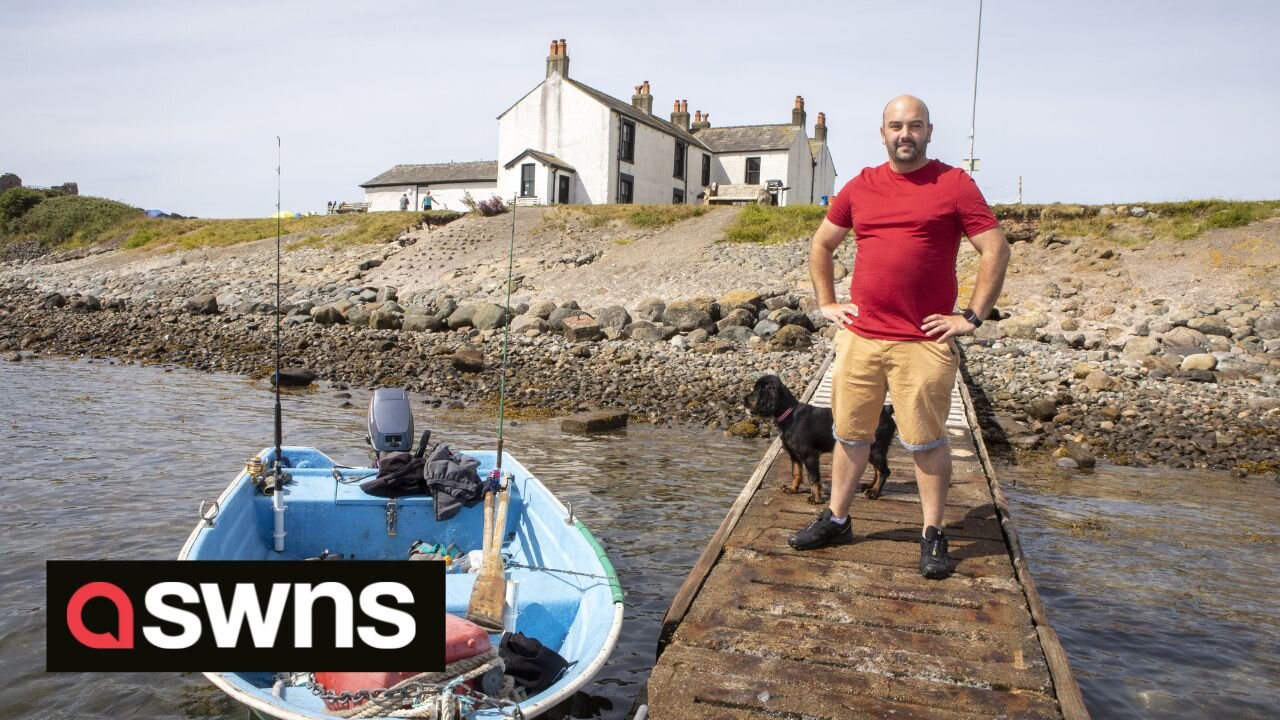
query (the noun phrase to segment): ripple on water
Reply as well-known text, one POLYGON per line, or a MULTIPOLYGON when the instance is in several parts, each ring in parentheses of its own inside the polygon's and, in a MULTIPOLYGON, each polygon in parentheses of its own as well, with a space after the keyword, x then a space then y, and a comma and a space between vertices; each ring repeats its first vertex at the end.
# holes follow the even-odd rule
POLYGON ((1280 578, 1274 559, 1275 545, 1265 540, 1280 524, 1280 489, 1271 481, 1237 479, 1226 474, 1146 469, 1102 468, 1093 473, 1031 472, 1010 468, 1000 471, 1028 562, 1053 624, 1066 647, 1086 701, 1095 718, 1146 717, 1192 718, 1215 717, 1277 717, 1280 711, 1280 619, 1273 591, 1280 578))
MULTIPOLYGON (((7 460, 0 482, 0 588, 0 667, 17 668, 0 687, 0 705, 6 717, 111 720, 122 718, 243 718, 243 712, 199 674, 49 674, 44 672, 44 562, 48 559, 172 559, 194 526, 199 498, 217 497, 243 460, 272 441, 273 401, 269 387, 236 377, 90 362, 32 360, 0 364, 0 386, 18 389, 6 395, 9 422, 0 426, 0 444, 7 460)), ((624 718, 652 665, 660 620, 677 588, 768 445, 765 441, 729 438, 718 432, 634 425, 625 432, 588 436, 561 433, 555 421, 507 422, 505 446, 563 501, 570 504, 607 549, 628 595, 625 622, 614 656, 568 710, 575 717, 624 718)), ((341 463, 363 465, 370 459, 362 449, 368 392, 350 391, 353 408, 341 408, 332 391, 286 394, 283 400, 286 443, 318 446, 341 463)), ((433 430, 433 438, 458 448, 495 446, 496 419, 488 414, 430 409, 414 404, 416 422, 433 430)))

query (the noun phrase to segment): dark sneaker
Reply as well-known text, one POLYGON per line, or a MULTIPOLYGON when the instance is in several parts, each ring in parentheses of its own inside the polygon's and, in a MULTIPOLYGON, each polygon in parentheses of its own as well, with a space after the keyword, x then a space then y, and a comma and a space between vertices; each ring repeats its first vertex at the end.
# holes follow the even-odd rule
POLYGON ((824 509, 815 520, 804 529, 792 535, 787 541, 792 548, 799 550, 809 550, 833 544, 844 544, 852 542, 852 521, 848 517, 843 524, 838 524, 832 521, 832 514, 830 509, 824 509))
POLYGON ((925 536, 921 538, 920 572, 924 577, 937 580, 946 578, 952 573, 951 560, 948 554, 948 540, 939 528, 930 525, 926 530, 925 536))

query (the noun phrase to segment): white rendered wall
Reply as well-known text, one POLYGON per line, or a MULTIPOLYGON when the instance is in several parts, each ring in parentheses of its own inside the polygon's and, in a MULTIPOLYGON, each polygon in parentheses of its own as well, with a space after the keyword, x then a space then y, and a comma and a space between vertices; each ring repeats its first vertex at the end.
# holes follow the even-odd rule
MULTIPOLYGON (((561 78, 557 73, 552 75, 498 118, 499 195, 508 200, 520 191, 520 165, 530 160, 522 160, 510 169, 502 167, 528 148, 554 155, 574 167, 570 195, 574 203, 605 203, 614 201, 610 195, 610 163, 609 140, 612 130, 609 119, 614 115, 607 108, 561 78)), ((534 192, 546 202, 549 191, 547 174, 538 173, 534 192)))
POLYGON ((829 200, 834 198, 836 173, 831 155, 825 143, 821 147, 817 160, 817 164, 814 170, 815 177, 814 182, 813 203, 820 203, 822 196, 827 195, 829 200))
POLYGON ((690 158, 696 155, 696 172, 700 173, 700 153, 690 149, 686 141, 686 165, 683 179, 674 177, 676 137, 654 129, 634 120, 636 128, 636 144, 633 162, 619 161, 620 172, 632 175, 634 179, 633 202, 637 204, 671 204, 673 200, 673 190, 677 188, 685 191, 685 203, 689 202, 690 195, 696 195, 699 191, 698 186, 699 178, 696 174, 690 183, 690 158))
POLYGON ((407 194, 409 201, 409 210, 421 210, 422 190, 431 189, 433 201, 433 209, 445 209, 465 212, 467 208, 461 203, 464 195, 468 190, 477 201, 487 199, 496 193, 496 182, 477 182, 475 183, 445 183, 426 185, 412 185, 365 188, 365 201, 370 203, 369 211, 400 211, 400 197, 407 194))
POLYGON ((790 154, 785 150, 774 150, 727 154, 719 154, 713 162, 713 181, 722 184, 745 184, 746 157, 761 157, 760 183, 762 184, 771 179, 781 179, 784 183, 788 183, 788 173, 791 160, 790 154))
POLYGON ((411 185, 400 186, 365 188, 365 202, 370 203, 369 211, 400 211, 400 200, 403 195, 408 194, 410 201, 410 209, 414 209, 412 203, 415 196, 415 187, 411 185))
POLYGON ((432 209, 466 212, 467 208, 462 202, 465 194, 469 192, 472 198, 478 202, 489 198, 497 194, 497 186, 496 181, 469 183, 443 183, 417 186, 416 202, 412 207, 420 210, 422 206, 423 190, 430 190, 432 199, 432 209))
POLYGON ((783 177, 784 185, 791 188, 780 195, 779 204, 784 205, 811 203, 812 156, 809 150, 807 137, 804 132, 797 132, 796 138, 788 152, 787 176, 783 177))

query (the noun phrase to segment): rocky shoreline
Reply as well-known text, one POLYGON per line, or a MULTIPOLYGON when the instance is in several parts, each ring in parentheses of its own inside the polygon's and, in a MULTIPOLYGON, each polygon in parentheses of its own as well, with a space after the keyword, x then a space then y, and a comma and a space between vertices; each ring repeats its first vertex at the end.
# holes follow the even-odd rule
MULTIPOLYGON (((739 343, 710 336, 702 326, 679 335, 674 325, 637 321, 630 323, 644 339, 608 339, 593 322, 562 332, 540 331, 546 322, 527 312, 513 321, 508 364, 508 406, 516 411, 562 413, 591 408, 623 409, 638 421, 665 424, 689 423, 725 429, 745 419, 740 404, 757 375, 772 371, 794 387, 803 387, 825 358, 827 343, 821 336, 794 349, 780 348, 790 333, 773 333, 773 338, 739 343)), ((128 362, 171 363, 195 369, 270 378, 274 345, 274 316, 266 314, 206 314, 198 304, 176 309, 155 303, 99 302, 78 295, 60 304, 55 297, 11 288, 0 289, 0 353, 13 362, 28 353, 120 359, 128 362)), ((489 404, 497 401, 502 353, 502 331, 492 328, 481 330, 469 324, 436 332, 310 322, 284 322, 281 365, 338 387, 402 386, 432 404, 489 404)), ((736 433, 756 434, 755 423, 737 426, 736 433)), ((561 314, 571 322, 586 314, 561 314)), ((793 337, 810 338, 799 327, 793 337)))
MULTIPOLYGON (((829 351, 832 329, 815 309, 807 285, 807 240, 763 246, 718 243, 733 211, 718 210, 667 228, 641 230, 616 222, 599 226, 558 210, 521 209, 518 247, 537 248, 516 254, 511 315, 503 311, 510 219, 465 218, 444 228, 411 230, 386 243, 325 249, 298 242, 285 254, 283 362, 335 387, 401 386, 435 404, 496 403, 504 326, 512 331, 507 396, 514 412, 550 414, 597 408, 627 411, 634 421, 714 427, 745 435, 769 435, 774 426, 752 420, 740 404, 757 375, 772 371, 798 392, 816 375, 829 351)), ((1187 244, 1143 240, 1137 247, 1040 233, 1034 222, 1008 223, 1014 254, 999 316, 963 340, 967 377, 994 453, 1004 461, 1086 468, 1095 462, 1234 470, 1238 474, 1276 474, 1280 467, 1280 312, 1274 285, 1279 218, 1240 228, 1212 232, 1187 244)), ((274 241, 220 248, 140 252, 95 248, 32 259, 0 268, 0 355, 13 360, 33 353, 122 359, 269 378, 274 341, 274 241)), ((977 256, 966 250, 961 255, 960 278, 972 277, 977 256)), ((845 249, 836 272, 842 278, 854 261, 845 249)))

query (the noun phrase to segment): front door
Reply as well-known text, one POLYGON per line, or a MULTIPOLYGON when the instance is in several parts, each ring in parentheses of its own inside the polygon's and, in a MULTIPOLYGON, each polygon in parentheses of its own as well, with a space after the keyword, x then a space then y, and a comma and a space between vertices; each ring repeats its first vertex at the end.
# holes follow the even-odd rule
POLYGON ((558 203, 563 204, 568 204, 569 202, 570 176, 562 175, 558 179, 558 203))

